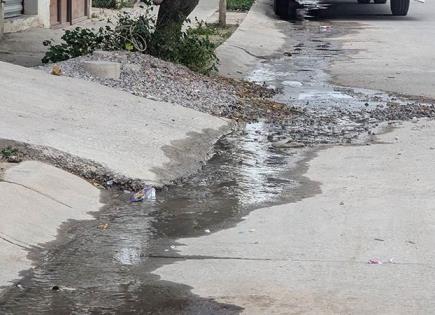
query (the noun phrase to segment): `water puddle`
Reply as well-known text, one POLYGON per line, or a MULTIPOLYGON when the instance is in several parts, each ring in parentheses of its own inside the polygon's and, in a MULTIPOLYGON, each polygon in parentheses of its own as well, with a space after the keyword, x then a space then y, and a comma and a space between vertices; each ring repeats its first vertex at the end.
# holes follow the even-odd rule
MULTIPOLYGON (((237 224, 249 212, 260 207, 296 201, 320 192, 318 184, 303 177, 306 167, 305 162, 316 153, 310 145, 352 143, 364 140, 363 134, 370 135, 370 129, 383 120, 394 118, 387 104, 404 103, 391 96, 379 92, 338 88, 327 83, 329 77, 324 71, 331 60, 344 52, 327 41, 332 32, 325 32, 319 23, 302 22, 288 25, 288 30, 297 43, 287 49, 291 54, 263 62, 249 75, 250 80, 265 83, 281 90, 276 100, 296 107, 299 114, 284 122, 261 122, 250 124, 217 142, 215 156, 196 174, 159 192, 155 201, 133 204, 129 202, 130 194, 119 191, 105 191, 103 200, 106 205, 100 212, 94 214, 95 221, 69 221, 62 226, 57 240, 45 246, 42 252, 37 248, 30 253, 36 268, 23 274, 23 278, 16 287, 10 288, 0 300, 0 314, 130 314, 232 314, 242 311, 238 306, 222 304, 191 294, 191 287, 161 280, 151 272, 160 266, 182 259, 174 250, 178 238, 204 235, 237 224)), ((423 111, 418 109, 398 111, 408 119, 416 115, 424 116, 423 111)))
POLYGON ((16 287, 9 289, 0 301, 0 314, 52 313, 57 314, 145 313, 162 314, 185 313, 201 313, 226 314, 237 313, 241 310, 236 306, 219 304, 214 301, 200 298, 190 293, 190 288, 183 285, 160 281, 151 271, 163 264, 170 263, 182 258, 173 250, 179 237, 204 235, 234 224, 253 209, 273 204, 290 202, 319 191, 317 186, 302 177, 302 167, 309 149, 276 148, 268 135, 280 133, 284 137, 288 136, 280 126, 263 122, 251 124, 222 139, 216 146, 216 154, 201 171, 178 185, 171 186, 159 192, 155 201, 133 204, 129 202, 130 194, 118 191, 106 191, 102 200, 107 204, 102 211, 95 213, 96 221, 68 222, 63 225, 58 239, 45 247, 43 252, 36 248, 31 255, 37 266, 26 274, 16 287))

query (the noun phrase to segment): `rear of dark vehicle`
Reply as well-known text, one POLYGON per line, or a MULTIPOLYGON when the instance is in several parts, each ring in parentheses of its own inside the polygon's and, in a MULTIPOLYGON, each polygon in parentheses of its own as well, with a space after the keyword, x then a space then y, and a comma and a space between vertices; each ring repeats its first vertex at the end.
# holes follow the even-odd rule
MULTIPOLYGON (((275 14, 282 18, 292 18, 296 16, 296 10, 299 6, 295 0, 273 0, 275 14)), ((409 10, 410 0, 390 0, 390 6, 392 15, 397 16, 406 16, 409 10)), ((356 0, 360 4, 370 4, 372 0, 356 0)), ((373 4, 385 4, 387 0, 373 0, 373 4)))

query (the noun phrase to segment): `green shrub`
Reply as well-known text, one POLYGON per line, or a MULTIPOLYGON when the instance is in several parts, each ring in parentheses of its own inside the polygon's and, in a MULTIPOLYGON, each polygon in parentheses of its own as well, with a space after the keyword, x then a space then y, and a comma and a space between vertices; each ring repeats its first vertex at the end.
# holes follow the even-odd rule
POLYGON ((5 158, 9 158, 17 154, 18 152, 18 150, 9 146, 0 150, 0 157, 5 158))
POLYGON ((43 41, 43 46, 49 46, 49 48, 42 60, 43 63, 62 61, 72 58, 84 55, 89 54, 103 46, 106 36, 108 36, 105 29, 101 28, 97 33, 89 29, 77 27, 73 30, 66 30, 61 38, 64 43, 56 44, 50 40, 43 41))
POLYGON ((92 5, 93 7, 102 8, 116 8, 117 6, 117 1, 115 0, 94 0, 92 1, 92 5))
POLYGON ((92 5, 93 7, 102 8, 106 8, 115 9, 125 7, 131 7, 134 5, 135 1, 136 0, 94 0, 92 1, 92 5))
POLYGON ((248 11, 251 7, 255 0, 227 0, 227 9, 237 11, 248 11))
POLYGON ((188 28, 187 31, 183 32, 178 36, 162 39, 156 36, 154 39, 154 45, 151 54, 165 60, 182 64, 194 71, 206 74, 213 70, 216 70, 217 58, 215 54, 215 50, 216 46, 209 40, 208 36, 202 36, 190 31, 192 29, 188 28))
POLYGON ((133 16, 125 12, 118 14, 116 22, 111 21, 106 27, 95 30, 84 28, 76 28, 73 30, 67 30, 61 38, 62 42, 58 44, 51 40, 46 40, 43 44, 49 48, 43 59, 43 63, 56 62, 92 53, 96 50, 104 50, 108 51, 119 50, 137 51, 150 54, 156 57, 169 61, 182 64, 197 72, 207 73, 215 69, 218 61, 214 51, 216 47, 209 39, 208 34, 201 34, 190 27, 185 31, 174 31, 164 35, 155 33, 155 21, 152 15, 148 14, 137 16, 133 16))

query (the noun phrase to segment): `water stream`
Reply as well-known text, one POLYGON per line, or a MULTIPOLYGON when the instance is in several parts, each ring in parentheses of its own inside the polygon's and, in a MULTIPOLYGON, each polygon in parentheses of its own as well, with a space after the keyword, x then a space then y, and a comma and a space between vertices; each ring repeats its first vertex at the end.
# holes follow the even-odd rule
POLYGON ((342 53, 340 48, 328 42, 329 29, 323 28, 320 22, 304 22, 287 25, 296 41, 291 48, 292 56, 279 56, 261 63, 249 78, 281 89, 282 93, 277 96, 277 100, 302 109, 303 114, 285 123, 263 121, 247 125, 222 139, 216 145, 216 154, 198 173, 177 184, 158 192, 156 200, 133 204, 129 202, 130 195, 121 191, 104 191, 103 196, 104 208, 95 214, 95 221, 68 221, 61 228, 57 240, 46 245, 42 251, 36 248, 29 254, 35 264, 34 270, 23 272, 23 278, 16 287, 11 287, 0 300, 0 314, 127 314, 131 313, 150 314, 227 314, 238 313, 242 310, 236 305, 226 305, 194 295, 186 285, 161 281, 152 271, 162 265, 182 259, 173 248, 179 237, 200 236, 237 224, 252 210, 270 205, 293 202, 320 192, 318 184, 304 177, 307 162, 319 148, 302 145, 345 143, 358 140, 375 123, 366 111, 391 101, 391 97, 384 93, 340 89, 327 83, 328 76, 324 71, 331 59, 342 53), (281 146, 281 141, 300 142, 302 148, 281 146))

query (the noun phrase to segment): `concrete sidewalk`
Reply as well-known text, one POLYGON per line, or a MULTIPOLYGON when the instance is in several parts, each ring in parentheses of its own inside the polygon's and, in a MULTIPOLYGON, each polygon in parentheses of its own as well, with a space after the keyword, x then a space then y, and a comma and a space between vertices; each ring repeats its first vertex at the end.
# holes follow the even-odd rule
POLYGON ((0 62, 0 94, 2 98, 0 105, 0 138, 14 140, 36 145, 48 146, 78 157, 91 160, 101 164, 111 171, 130 178, 136 178, 153 185, 160 186, 174 179, 196 170, 200 162, 206 159, 212 146, 220 136, 229 131, 229 122, 225 120, 176 105, 149 100, 83 80, 48 75, 44 72, 0 62))
POLYGON ((256 210, 235 227, 198 238, 179 239, 176 251, 184 258, 155 270, 162 280, 180 283, 193 287, 192 292, 203 298, 211 298, 223 303, 231 303, 245 308, 245 314, 431 314, 435 311, 435 282, 433 241, 435 237, 435 188, 435 178, 432 173, 435 142, 435 121, 417 123, 406 123, 400 128, 379 137, 382 143, 368 146, 351 146, 335 147, 322 151, 310 162, 307 177, 310 182, 320 185, 321 193, 306 191, 307 197, 298 202, 256 210), (382 265, 368 264, 370 259, 381 259, 382 265))
POLYGON ((100 191, 84 180, 54 167, 42 163, 29 161, 9 168, 2 174, 1 168, 6 166, 0 163, 0 210, 1 214, 0 227, 0 295, 3 286, 11 285, 11 281, 20 278, 20 272, 32 267, 31 260, 27 258, 29 252, 40 244, 55 239, 58 227, 64 222, 70 219, 81 220, 94 219, 88 212, 98 211, 102 205, 100 201, 100 191))
MULTIPOLYGON (((160 186, 174 179, 195 171, 209 156, 213 145, 219 137, 230 130, 229 121, 169 103, 157 102, 82 80, 49 75, 41 71, 0 62, 0 139, 13 140, 39 146, 47 147, 47 154, 51 154, 50 147, 82 159, 90 160, 102 165, 110 172, 126 177, 135 178, 152 185, 160 186)), ((62 170, 37 162, 24 162, 1 173, 4 166, 0 163, 0 260, 0 287, 19 277, 19 272, 31 268, 30 261, 26 257, 32 248, 55 238, 59 225, 69 219, 93 219, 88 213, 101 207, 99 190, 87 182, 62 170)))
POLYGON ((326 17, 331 19, 334 26, 357 30, 335 40, 343 44, 344 50, 349 50, 352 54, 336 60, 330 70, 335 82, 342 86, 360 87, 426 98, 435 99, 435 77, 434 72, 435 52, 435 2, 427 0, 424 4, 412 0, 408 17, 394 17, 390 15, 389 5, 362 6, 355 3, 339 4, 335 9, 331 9, 326 17), (358 75, 354 75, 357 68, 358 75), (355 22, 360 23, 355 26, 355 22))
POLYGON ((275 19, 270 0, 257 0, 239 27, 230 38, 217 49, 216 53, 220 61, 218 68, 220 74, 236 78, 245 78, 248 73, 255 68, 256 65, 264 59, 270 57, 279 52, 282 47, 287 39, 280 29, 289 22, 275 19))

